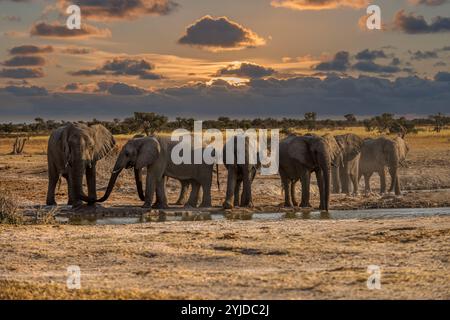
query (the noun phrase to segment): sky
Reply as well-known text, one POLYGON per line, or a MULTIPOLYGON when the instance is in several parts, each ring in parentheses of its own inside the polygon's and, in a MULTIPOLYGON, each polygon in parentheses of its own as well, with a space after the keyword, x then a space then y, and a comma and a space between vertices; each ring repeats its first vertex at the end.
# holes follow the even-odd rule
POLYGON ((0 122, 32 121, 36 117, 57 120, 86 120, 94 118, 105 120, 128 117, 136 111, 161 113, 173 118, 181 116, 207 119, 225 116, 240 118, 267 117, 302 117, 304 113, 314 111, 321 117, 340 117, 348 113, 366 116, 389 112, 410 117, 421 116, 439 112, 450 115, 450 0, 244 0, 69 0, 0 0, 0 122), (381 10, 382 30, 369 30, 366 26, 367 6, 377 4, 381 10), (70 30, 66 27, 67 9, 73 3, 81 8, 81 30, 70 30))

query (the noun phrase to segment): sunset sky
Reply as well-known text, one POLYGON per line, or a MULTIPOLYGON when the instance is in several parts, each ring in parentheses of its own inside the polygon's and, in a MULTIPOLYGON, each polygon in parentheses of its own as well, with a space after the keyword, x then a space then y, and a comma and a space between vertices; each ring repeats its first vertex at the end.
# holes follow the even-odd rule
POLYGON ((205 119, 223 115, 234 117, 301 117, 305 112, 315 111, 322 117, 338 117, 344 114, 370 115, 388 112, 410 116, 431 114, 437 112, 450 114, 450 0, 271 0, 109 0, 0 0, 0 122, 27 121, 37 117, 59 120, 124 118, 136 111, 153 111, 173 117, 181 116, 205 119), (381 6, 383 30, 366 30, 365 22, 366 9, 371 3, 381 6), (65 27, 66 9, 71 3, 81 6, 81 30, 70 30, 65 27))

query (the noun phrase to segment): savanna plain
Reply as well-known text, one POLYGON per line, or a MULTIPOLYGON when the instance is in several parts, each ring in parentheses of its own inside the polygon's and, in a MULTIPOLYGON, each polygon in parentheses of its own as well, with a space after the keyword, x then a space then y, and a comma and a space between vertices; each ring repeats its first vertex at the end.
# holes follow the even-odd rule
MULTIPOLYGON (((14 138, 0 138, 0 190, 3 207, 9 206, 13 222, 0 224, 0 299, 361 299, 450 299, 450 215, 379 219, 309 219, 307 213, 298 213, 297 218, 287 219, 300 210, 283 209, 280 176, 257 176, 253 184, 254 208, 226 210, 224 220, 158 222, 153 216, 196 213, 176 206, 166 212, 149 211, 142 223, 125 225, 71 224, 62 222, 56 218, 66 213, 67 189, 64 179, 57 190, 57 202, 62 205, 56 209, 44 207, 47 188, 47 167, 46 150, 48 137, 31 137, 21 155, 10 154, 14 138), (67 267, 75 264, 81 268, 81 289, 69 290, 66 285, 67 267), (369 290, 366 284, 368 265, 378 265, 381 270, 381 290, 369 290), (250 220, 254 212, 269 213, 282 212, 287 218, 276 220, 250 220)), ((350 213, 362 209, 399 208, 444 208, 450 206, 450 129, 437 134, 426 128, 420 133, 406 136, 410 149, 406 165, 401 168, 400 179, 404 195, 378 195, 379 181, 377 174, 371 178, 372 193, 353 196, 331 194, 330 210, 346 210, 350 213)), ((98 214, 125 214, 145 211, 136 193, 132 172, 127 172, 121 176, 109 201, 95 209, 98 214)), ((98 193, 102 194, 107 184, 115 158, 114 153, 98 163, 97 174, 98 193)), ((213 186, 213 210, 221 211, 227 172, 221 167, 219 174, 222 187, 213 186)), ((169 179, 168 188, 169 203, 174 203, 178 197, 179 183, 169 179)), ((344 130, 324 131, 319 133, 341 134, 351 132, 364 137, 371 135, 362 128, 351 128, 344 130)), ((319 197, 317 187, 312 185, 312 205, 318 207, 319 197)), ((116 136, 119 147, 131 137, 116 136)), ((364 190, 362 178, 359 190, 364 190)))

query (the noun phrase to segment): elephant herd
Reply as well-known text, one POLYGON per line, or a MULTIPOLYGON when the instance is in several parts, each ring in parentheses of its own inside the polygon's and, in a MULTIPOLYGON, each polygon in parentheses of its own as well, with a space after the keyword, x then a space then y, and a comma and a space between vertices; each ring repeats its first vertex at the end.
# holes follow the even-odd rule
MULTIPOLYGON (((211 189, 215 171, 219 187, 219 166, 212 164, 175 164, 171 158, 172 151, 178 143, 164 137, 150 137, 136 136, 124 145, 117 158, 104 196, 98 199, 96 188, 96 163, 107 155, 116 145, 113 135, 103 126, 99 124, 89 126, 81 123, 68 123, 52 132, 48 144, 48 180, 47 205, 55 205, 55 188, 61 176, 67 180, 68 190, 68 204, 77 209, 85 202, 90 205, 107 201, 121 172, 125 169, 133 169, 135 178, 137 193, 146 208, 167 208, 166 183, 168 177, 181 182, 181 192, 177 204, 183 204, 195 208, 200 200, 200 189, 202 189, 200 207, 211 207, 211 189), (83 179, 86 175, 87 195, 83 189, 83 179), (187 192, 192 189, 186 202, 187 192), (146 178, 142 177, 145 168, 146 178)), ((320 196, 319 210, 329 211, 330 192, 336 193, 357 194, 360 177, 364 177, 366 192, 370 192, 370 178, 376 171, 380 178, 380 193, 386 192, 385 168, 387 167, 391 178, 390 192, 395 191, 396 196, 401 194, 398 172, 399 167, 404 163, 409 149, 403 137, 387 138, 363 139, 354 134, 347 134, 335 136, 329 135, 321 136, 309 134, 303 135, 290 135, 279 143, 279 173, 284 193, 284 205, 288 207, 296 206, 310 207, 310 187, 311 173, 315 173, 320 196), (298 204, 296 193, 296 184, 299 180, 301 184, 301 200, 298 204)), ((252 183, 261 164, 238 164, 235 160, 232 164, 224 163, 228 173, 225 199, 222 206, 226 209, 253 206, 252 191, 252 183)), ((227 149, 225 145, 223 158, 228 159, 225 154, 227 149)), ((236 161, 236 143, 235 143, 234 157, 236 161)), ((246 145, 246 160, 248 150, 246 145)))

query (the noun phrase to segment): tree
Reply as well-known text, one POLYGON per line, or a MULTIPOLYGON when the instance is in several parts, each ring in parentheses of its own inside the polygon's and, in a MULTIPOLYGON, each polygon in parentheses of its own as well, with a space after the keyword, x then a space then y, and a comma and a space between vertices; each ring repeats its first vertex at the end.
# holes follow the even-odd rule
POLYGON ((348 114, 344 115, 344 116, 346 120, 349 124, 353 124, 357 122, 356 116, 353 114, 348 114))
POLYGON ((148 136, 152 135, 157 131, 161 129, 168 121, 168 118, 164 116, 151 112, 152 113, 139 112, 135 112, 134 115, 134 120, 137 124, 137 126, 145 132, 146 136, 148 136))
POLYGON ((445 117, 442 113, 439 112, 438 114, 434 115, 430 115, 429 117, 433 122, 434 127, 433 130, 434 131, 438 133, 440 133, 444 127, 445 117))
POLYGON ((316 120, 317 116, 316 112, 308 112, 304 114, 305 121, 307 126, 308 130, 315 130, 316 128, 316 120))

